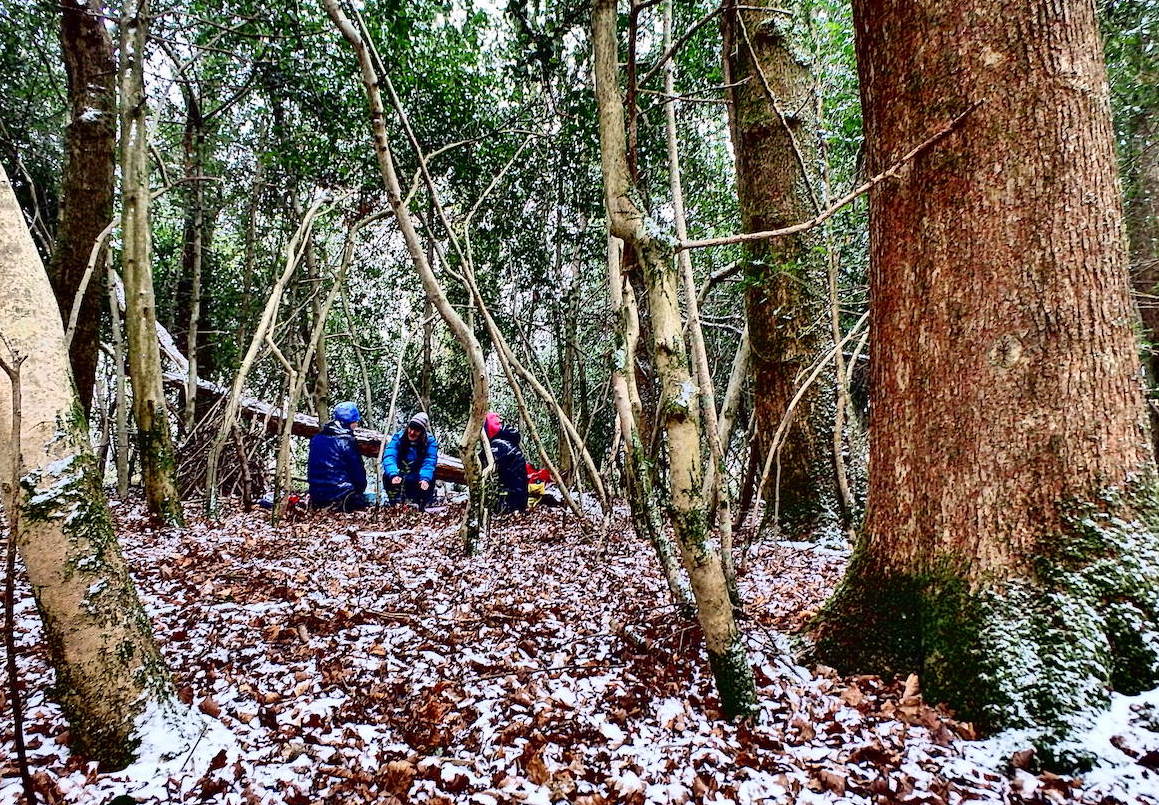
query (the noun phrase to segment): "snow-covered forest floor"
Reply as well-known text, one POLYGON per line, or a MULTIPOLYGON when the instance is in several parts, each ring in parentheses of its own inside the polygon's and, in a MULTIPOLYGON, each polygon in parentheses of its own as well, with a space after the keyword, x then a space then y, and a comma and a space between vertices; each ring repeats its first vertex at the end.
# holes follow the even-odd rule
MULTIPOLYGON (((19 590, 17 629, 32 769, 45 802, 106 803, 127 792, 133 801, 467 803, 756 803, 1158 802, 1159 728, 1154 722, 1159 699, 1122 700, 1088 740, 1109 765, 1078 779, 1009 769, 1027 760, 1017 739, 972 742, 973 730, 907 691, 904 684, 795 666, 786 640, 823 601, 844 569, 845 555, 799 543, 755 546, 741 583, 751 618, 745 623, 763 704, 759 720, 737 726, 720 722, 697 628, 674 616, 649 548, 622 521, 605 542, 587 538, 557 509, 497 521, 484 556, 465 559, 455 545, 459 511, 305 516, 274 529, 263 512, 235 513, 216 525, 194 517, 187 531, 154 531, 136 506, 115 509, 129 561, 183 699, 235 735, 237 747, 199 769, 194 762, 104 776, 68 755, 68 730, 46 693, 50 678, 28 589, 19 590)), ((0 693, 4 713, 0 739, 0 804, 20 801, 7 697, 0 693)))

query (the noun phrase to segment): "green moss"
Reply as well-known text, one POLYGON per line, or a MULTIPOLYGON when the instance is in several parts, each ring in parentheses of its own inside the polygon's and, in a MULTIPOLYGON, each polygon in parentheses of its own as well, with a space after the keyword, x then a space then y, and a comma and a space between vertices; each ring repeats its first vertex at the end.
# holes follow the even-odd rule
POLYGON ((669 505, 670 517, 675 534, 691 567, 703 565, 710 558, 710 548, 708 544, 709 525, 707 511, 699 506, 689 511, 680 511, 669 505))
MULTIPOLYGON (((77 627, 76 622, 61 623, 40 603, 41 589, 33 589, 44 627, 45 642, 57 675, 52 693, 69 723, 75 752, 97 760, 104 769, 121 768, 132 760, 137 748, 132 738, 135 718, 144 709, 144 698, 133 698, 135 691, 147 690, 171 697, 171 684, 152 639, 150 625, 124 566, 94 457, 83 450, 25 475, 20 481, 24 496, 21 512, 24 521, 50 523, 61 531, 66 548, 62 580, 86 590, 81 606, 91 625, 99 630, 108 627, 107 634, 128 635, 127 639, 108 640, 99 667, 77 668, 66 649, 65 636, 77 627)), ((58 421, 55 441, 76 445, 86 436, 74 430, 84 421, 78 407, 58 421)))
POLYGON ((729 719, 749 717, 757 712, 758 704, 752 672, 744 647, 738 637, 723 654, 715 654, 709 651, 709 660, 724 714, 729 719))
POLYGON ((1039 540, 1040 552, 1029 562, 1029 571, 1014 579, 980 578, 967 585, 960 563, 946 556, 933 558, 922 573, 884 572, 872 557, 872 543, 859 544, 846 578, 816 620, 815 657, 842 670, 899 675, 918 672, 928 702, 945 701, 962 717, 988 729, 1015 727, 1034 729, 1051 764, 1082 768, 1082 753, 1066 742, 1089 714, 1105 705, 1110 689, 1133 695, 1159 682, 1159 546, 1156 539, 1154 498, 1148 485, 1129 495, 1106 494, 1090 505, 1068 504, 1061 529, 1039 540))
POLYGON ((137 435, 139 453, 142 457, 147 500, 150 511, 166 525, 183 526, 183 514, 175 483, 176 465, 168 427, 161 419, 157 419, 149 429, 138 428, 137 435))
POLYGON ((1153 611, 1147 612, 1134 603, 1127 601, 1115 601, 1108 605, 1105 615, 1110 652, 1114 660, 1110 681, 1112 689, 1127 695, 1136 695, 1150 688, 1159 676, 1159 669, 1156 664, 1159 653, 1159 631, 1155 627, 1159 620, 1153 611))
POLYGON ((895 575, 885 578, 871 569, 868 559, 872 546, 864 539, 856 548, 845 576, 835 592, 814 621, 814 642, 810 653, 815 659, 841 669, 850 669, 890 676, 906 674, 920 667, 923 654, 921 639, 920 619, 926 586, 923 580, 907 575, 895 575))
POLYGON ((31 522, 60 521, 60 527, 71 540, 87 542, 90 549, 76 553, 64 569, 65 580, 69 579, 76 572, 89 572, 103 563, 110 548, 116 550, 116 536, 99 482, 99 475, 95 460, 91 455, 82 453, 27 474, 21 480, 24 497, 21 512, 24 519, 31 522))

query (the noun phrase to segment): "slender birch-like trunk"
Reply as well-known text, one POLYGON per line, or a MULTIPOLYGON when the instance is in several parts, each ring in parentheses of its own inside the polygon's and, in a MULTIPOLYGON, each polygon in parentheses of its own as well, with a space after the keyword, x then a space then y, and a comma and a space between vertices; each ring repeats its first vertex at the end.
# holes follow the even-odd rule
POLYGON ((285 250, 285 260, 283 270, 272 287, 261 317, 234 379, 221 423, 208 452, 206 472, 206 511, 212 516, 217 516, 219 510, 217 473, 221 455, 233 431, 245 382, 262 348, 270 342, 284 291, 302 257, 303 244, 310 235, 314 222, 327 198, 321 197, 315 201, 307 211, 285 250))
MULTIPOLYGON (((692 363, 699 391, 702 414, 703 431, 709 446, 708 454, 709 462, 704 481, 704 490, 713 513, 715 526, 719 534, 722 565, 731 599, 736 606, 741 605, 733 559, 733 545, 729 495, 726 487, 725 454, 720 436, 717 415, 715 390, 705 346, 690 250, 682 250, 676 255, 685 294, 688 337, 692 353, 692 363)), ((670 187, 673 203, 674 223, 677 239, 683 241, 688 239, 678 147, 675 102, 669 99, 664 105, 670 187)), ((663 40, 665 52, 672 46, 672 0, 667 0, 664 7, 663 40)), ((674 60, 669 60, 664 69, 664 92, 671 99, 674 95, 674 60)))
POLYGON ((116 289, 111 276, 113 271, 111 261, 106 257, 109 262, 105 270, 108 288, 108 298, 113 350, 114 371, 116 420, 115 431, 115 463, 117 478, 117 493, 119 499, 124 500, 128 494, 130 481, 129 466, 129 450, 127 380, 125 368, 126 354, 121 315, 121 306, 117 298, 116 289))
POLYGON ((655 485, 655 469, 643 446, 629 387, 630 368, 628 363, 630 352, 623 346, 639 336, 634 327, 635 317, 627 314, 631 287, 621 272, 621 241, 609 235, 607 257, 609 296, 618 324, 615 335, 622 343, 615 353, 611 380, 620 436, 624 442, 625 483, 633 525, 637 534, 645 537, 653 547, 674 604, 682 616, 690 618, 695 615, 696 609, 690 588, 682 573, 678 558, 678 551, 665 530, 655 485))
POLYGON ((126 7, 121 36, 121 142, 123 269, 126 299, 125 320, 134 412, 145 495, 149 510, 164 522, 178 525, 183 523, 166 402, 163 389, 160 356, 156 335, 156 309, 151 262, 150 195, 148 179, 147 109, 144 91, 144 64, 151 0, 140 0, 126 7))
POLYGON ((464 550, 469 554, 477 553, 487 529, 489 511, 486 502, 485 479, 479 461, 478 450, 484 418, 489 406, 489 381, 484 354, 474 332, 452 306, 430 264, 402 193, 387 135, 385 112, 379 87, 379 78, 368 48, 360 33, 341 10, 335 0, 322 0, 326 11, 357 55, 370 109, 375 150, 388 199, 414 265, 429 298, 465 352, 470 369, 472 389, 472 408, 460 441, 460 454, 469 491, 468 503, 460 533, 464 550))
POLYGON ((710 538, 709 514, 701 489, 702 479, 698 395, 689 367, 678 300, 679 282, 671 243, 656 236, 660 229, 635 202, 636 195, 629 177, 623 103, 618 92, 616 0, 595 0, 593 18, 593 41, 595 90, 599 113, 600 146, 606 208, 612 235, 631 243, 644 268, 651 319, 653 355, 661 387, 658 419, 667 443, 671 522, 691 584, 711 666, 724 713, 730 718, 754 712, 757 703, 753 674, 736 625, 719 554, 710 538))

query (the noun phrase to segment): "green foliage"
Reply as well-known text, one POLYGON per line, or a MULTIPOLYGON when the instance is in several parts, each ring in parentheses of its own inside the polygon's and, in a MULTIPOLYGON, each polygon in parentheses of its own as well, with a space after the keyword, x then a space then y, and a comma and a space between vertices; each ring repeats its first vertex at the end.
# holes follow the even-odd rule
POLYGON ((1159 4, 1152 0, 1102 0, 1098 5, 1116 130, 1121 148, 1130 137, 1140 118, 1153 114, 1159 102, 1159 4))
MULTIPOLYGON (((567 342, 578 346, 572 407, 598 463, 615 431, 608 382, 613 342, 607 309, 604 218, 595 106, 590 84, 589 3, 581 0, 550 4, 511 0, 501 9, 475 2, 377 0, 357 8, 382 68, 396 87, 449 219, 451 231, 437 218, 429 189, 419 180, 410 204, 424 237, 435 244, 442 281, 453 304, 465 311, 471 302, 457 277, 467 239, 483 299, 520 360, 559 394, 567 342)), ((347 227, 368 214, 386 209, 357 62, 320 5, 267 6, 250 0, 180 0, 153 19, 148 69, 152 187, 165 190, 153 203, 154 270, 160 320, 175 334, 182 349, 190 301, 188 257, 194 183, 199 182, 205 199, 200 372, 207 379, 230 384, 304 209, 324 190, 342 198, 334 212, 318 220, 312 238, 314 277, 299 265, 278 314, 275 340, 290 361, 300 360, 313 317, 312 302, 335 278, 347 227), (191 177, 191 131, 200 132, 198 176, 191 177)), ((369 421, 388 429, 420 405, 423 292, 390 217, 366 228, 356 244, 345 297, 330 313, 326 346, 332 383, 328 406, 348 397, 363 401, 369 421), (398 360, 405 364, 394 423, 385 422, 398 360)), ((727 236, 739 228, 726 110, 721 101, 720 26, 710 17, 674 56, 678 94, 677 113, 686 205, 691 237, 727 236)), ((26 2, 0 12, 0 35, 6 43, 0 109, 8 155, 14 142, 46 196, 51 198, 60 164, 65 82, 54 40, 30 32, 56 29, 54 8, 26 2)), ((857 146, 856 92, 850 88, 848 12, 840 7, 802 6, 801 20, 828 20, 814 56, 843 64, 832 79, 832 136, 844 165, 857 146)), ((639 92, 639 166, 645 201, 666 228, 671 219, 660 72, 639 92)), ((432 418, 445 442, 466 420, 470 388, 464 359, 440 321, 434 327, 432 418)), ((707 298, 708 344, 713 371, 722 388, 737 341, 742 297, 738 285, 725 283, 707 298)), ((640 13, 637 55, 639 77, 655 65, 662 52, 659 6, 640 13)), ((284 391, 285 372, 265 353, 249 377, 248 392, 275 401, 284 391)), ((392 111, 386 121, 400 176, 409 191, 419 159, 392 111)), ((736 261, 739 251, 728 248, 696 252, 693 262, 698 281, 736 261)), ((715 6, 702 0, 674 5, 676 36, 702 20, 715 6)), ((554 416, 525 389, 532 416, 553 453, 559 441, 554 416)), ((494 407, 515 422, 515 397, 493 364, 494 407)), ((489 352, 494 350, 476 315, 476 332, 489 352)), ((841 248, 859 248, 852 234, 841 248)))
MULTIPOLYGON (((15 4, 0 6, 0 159, 22 207, 32 223, 51 235, 56 229, 61 168, 63 159, 63 130, 68 114, 64 70, 57 37, 44 35, 60 28, 55 5, 31 0, 18 0, 15 4)), ((34 237, 42 258, 47 264, 48 250, 42 237, 34 237)))

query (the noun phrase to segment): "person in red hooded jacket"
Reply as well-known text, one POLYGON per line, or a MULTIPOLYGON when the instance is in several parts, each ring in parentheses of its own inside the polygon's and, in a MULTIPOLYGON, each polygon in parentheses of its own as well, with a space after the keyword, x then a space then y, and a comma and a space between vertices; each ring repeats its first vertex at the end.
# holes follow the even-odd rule
POLYGON ((525 458, 520 446, 521 435, 516 428, 505 426, 496 412, 489 412, 484 419, 484 427, 496 466, 497 479, 499 487, 496 512, 500 514, 525 511, 528 503, 528 483, 525 458))

